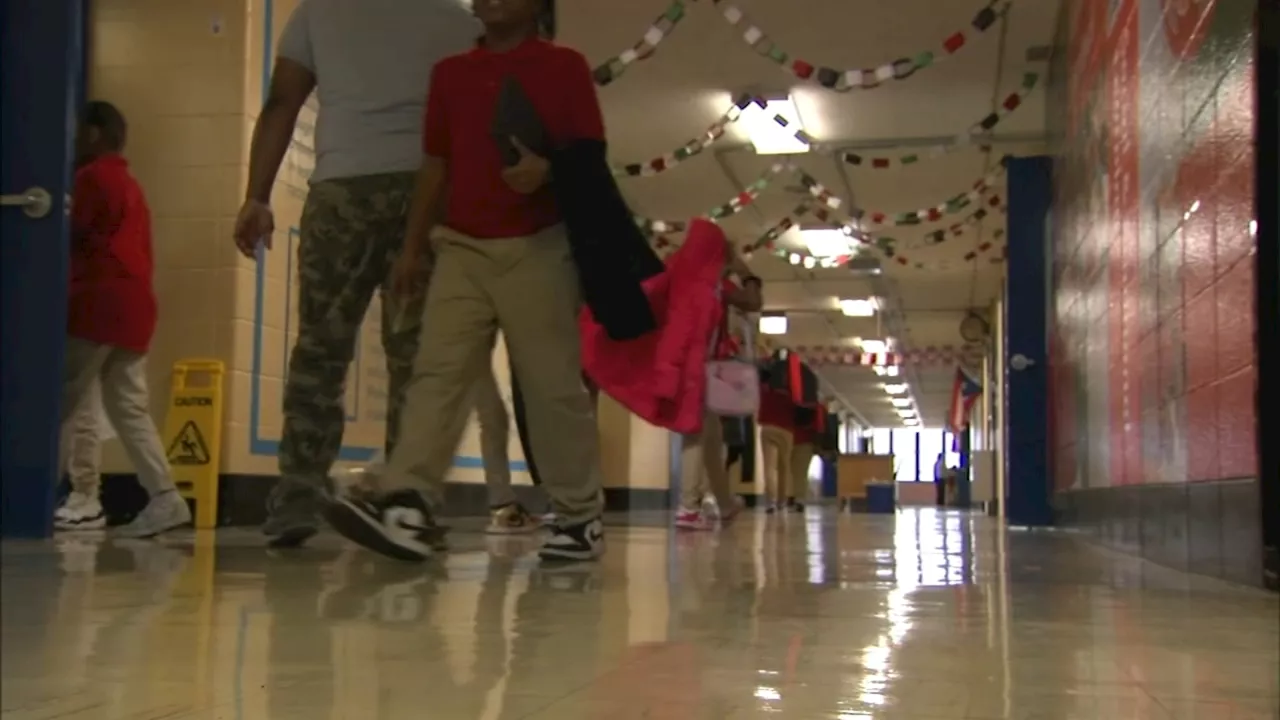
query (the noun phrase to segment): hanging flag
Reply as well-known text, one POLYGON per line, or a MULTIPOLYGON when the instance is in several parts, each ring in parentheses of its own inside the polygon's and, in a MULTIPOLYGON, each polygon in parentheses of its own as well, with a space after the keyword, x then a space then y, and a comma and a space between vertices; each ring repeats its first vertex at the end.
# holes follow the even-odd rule
MULTIPOLYGON (((965 431, 968 427, 969 418, 973 405, 981 395, 983 390, 981 385, 961 367, 957 367, 946 424, 946 430, 956 436, 965 431)), ((958 445, 958 437, 954 440, 958 445)))

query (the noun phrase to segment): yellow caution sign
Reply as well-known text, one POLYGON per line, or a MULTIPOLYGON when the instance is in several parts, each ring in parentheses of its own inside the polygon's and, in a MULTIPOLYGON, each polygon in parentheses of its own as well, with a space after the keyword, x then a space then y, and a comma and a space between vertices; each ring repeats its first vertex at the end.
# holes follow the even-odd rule
POLYGON ((216 528, 218 515, 218 480, 220 465, 220 447, 222 426, 224 365, 222 361, 207 359, 193 359, 176 362, 174 366, 170 395, 170 404, 165 423, 164 440, 173 479, 183 497, 195 501, 195 527, 201 529, 216 528))

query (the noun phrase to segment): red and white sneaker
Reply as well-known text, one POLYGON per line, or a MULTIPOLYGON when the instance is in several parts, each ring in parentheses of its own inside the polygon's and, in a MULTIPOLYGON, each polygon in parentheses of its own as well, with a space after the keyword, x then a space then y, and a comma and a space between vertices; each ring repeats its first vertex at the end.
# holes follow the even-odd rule
POLYGON ((689 530, 709 530, 714 529, 715 523, 706 516, 700 509, 679 508, 676 513, 675 524, 677 528, 689 530))

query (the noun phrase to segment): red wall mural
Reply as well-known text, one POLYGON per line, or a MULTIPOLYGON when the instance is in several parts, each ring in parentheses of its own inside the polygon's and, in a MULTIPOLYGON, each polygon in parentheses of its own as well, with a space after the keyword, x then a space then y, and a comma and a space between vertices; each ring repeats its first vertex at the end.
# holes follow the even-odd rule
POLYGON ((1253 95, 1254 3, 1237 0, 1066 0, 1059 46, 1065 48, 1052 71, 1050 127, 1059 144, 1052 237, 1054 290, 1051 372, 1055 482, 1058 490, 1256 477, 1255 358, 1253 330, 1253 95))

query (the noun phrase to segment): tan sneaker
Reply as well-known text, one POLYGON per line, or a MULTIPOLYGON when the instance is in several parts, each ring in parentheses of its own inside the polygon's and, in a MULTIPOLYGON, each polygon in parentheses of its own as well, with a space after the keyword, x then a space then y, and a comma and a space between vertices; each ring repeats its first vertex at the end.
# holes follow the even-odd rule
POLYGON ((491 510, 490 519, 486 532, 490 534, 520 534, 532 532, 541 527, 541 522, 530 514, 518 503, 512 503, 491 510))

